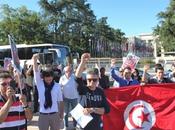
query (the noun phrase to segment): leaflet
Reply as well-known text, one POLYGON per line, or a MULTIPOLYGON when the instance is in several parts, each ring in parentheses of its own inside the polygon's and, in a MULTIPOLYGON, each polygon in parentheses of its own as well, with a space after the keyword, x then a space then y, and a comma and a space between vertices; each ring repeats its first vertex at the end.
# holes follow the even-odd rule
POLYGON ((70 113, 72 116, 83 129, 93 118, 89 113, 89 115, 85 115, 83 112, 84 109, 82 105, 78 103, 77 105, 70 113))

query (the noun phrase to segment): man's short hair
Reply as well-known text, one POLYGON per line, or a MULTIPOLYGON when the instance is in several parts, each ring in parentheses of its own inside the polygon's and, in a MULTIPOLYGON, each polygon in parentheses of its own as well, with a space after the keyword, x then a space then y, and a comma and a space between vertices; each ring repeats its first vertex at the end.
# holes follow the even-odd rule
POLYGON ((158 63, 154 65, 155 67, 155 72, 157 72, 157 68, 161 68, 162 66, 162 64, 158 63))
POLYGON ((164 72, 164 68, 161 66, 159 66, 155 68, 155 72, 157 72, 159 70, 163 70, 164 72))
POLYGON ((99 70, 96 68, 91 68, 87 70, 87 74, 95 75, 99 76, 99 70))
POLYGON ((53 78, 54 74, 54 70, 53 72, 52 68, 46 68, 41 71, 42 77, 47 77, 52 76, 53 78))
POLYGON ((103 71, 105 71, 105 69, 106 68, 102 67, 100 68, 100 72, 103 71))
POLYGON ((131 71, 132 70, 131 67, 128 66, 124 68, 123 71, 126 70, 126 69, 131 71))
POLYGON ((12 76, 9 71, 4 70, 0 70, 0 79, 12 78, 12 76))

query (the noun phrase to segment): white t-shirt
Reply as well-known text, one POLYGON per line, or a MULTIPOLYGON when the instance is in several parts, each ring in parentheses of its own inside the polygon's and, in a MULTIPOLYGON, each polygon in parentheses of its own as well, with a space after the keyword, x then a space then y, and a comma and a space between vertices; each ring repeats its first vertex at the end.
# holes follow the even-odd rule
POLYGON ((63 101, 62 93, 60 85, 57 83, 55 83, 51 91, 52 103, 52 107, 47 109, 44 108, 45 98, 45 90, 44 83, 40 76, 40 72, 34 72, 34 78, 38 91, 39 96, 40 108, 40 112, 45 113, 57 112, 59 111, 58 108, 58 103, 59 101, 63 101))
POLYGON ((61 85, 63 92, 64 97, 69 99, 73 99, 78 98, 79 95, 77 89, 77 84, 75 80, 75 76, 72 74, 68 79, 65 75, 61 76, 59 83, 61 85))

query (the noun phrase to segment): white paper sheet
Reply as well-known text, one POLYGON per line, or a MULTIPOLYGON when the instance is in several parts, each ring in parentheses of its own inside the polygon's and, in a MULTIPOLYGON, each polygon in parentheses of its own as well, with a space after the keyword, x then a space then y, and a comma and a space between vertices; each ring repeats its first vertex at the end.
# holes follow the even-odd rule
POLYGON ((82 105, 78 103, 77 105, 70 113, 72 116, 83 129, 93 118, 89 113, 89 115, 85 115, 83 112, 83 108, 84 109, 82 105))

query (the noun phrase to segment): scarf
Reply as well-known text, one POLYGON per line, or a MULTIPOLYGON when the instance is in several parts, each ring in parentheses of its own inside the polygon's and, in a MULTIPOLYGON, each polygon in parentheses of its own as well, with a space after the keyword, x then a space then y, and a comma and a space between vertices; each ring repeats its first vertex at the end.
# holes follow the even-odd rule
POLYGON ((44 80, 45 94, 45 99, 44 108, 46 109, 50 107, 51 109, 52 104, 52 100, 51 91, 54 85, 54 81, 50 82, 52 83, 48 85, 44 80))

